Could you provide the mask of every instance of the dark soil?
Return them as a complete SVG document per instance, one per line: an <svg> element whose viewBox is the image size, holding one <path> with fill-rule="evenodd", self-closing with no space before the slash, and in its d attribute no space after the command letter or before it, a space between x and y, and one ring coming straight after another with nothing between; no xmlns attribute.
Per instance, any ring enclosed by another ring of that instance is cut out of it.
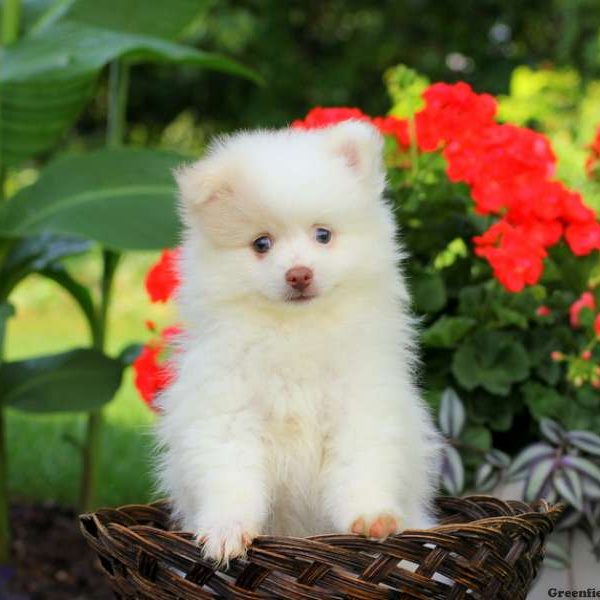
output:
<svg viewBox="0 0 600 600"><path fill-rule="evenodd" d="M87 546L80 532L76 512L53 504L33 505L22 504L11 507L12 545L12 565L0 565L0 600L113 600L113 596L106 583L92 552Z"/></svg>

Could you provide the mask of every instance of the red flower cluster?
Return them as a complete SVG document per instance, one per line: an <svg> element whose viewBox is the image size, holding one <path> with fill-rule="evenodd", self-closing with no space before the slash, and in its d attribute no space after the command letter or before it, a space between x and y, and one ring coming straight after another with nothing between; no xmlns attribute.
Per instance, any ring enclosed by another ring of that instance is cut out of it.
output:
<svg viewBox="0 0 600 600"><path fill-rule="evenodd" d="M600 177L600 126L596 132L594 139L590 145L588 146L589 152L585 165L586 173L590 179L594 179Z"/></svg>
<svg viewBox="0 0 600 600"><path fill-rule="evenodd" d="M165 302L170 299L179 283L179 277L176 266L179 255L179 249L172 250L166 249L162 253L158 262L148 271L145 282L146 290L150 298L151 302Z"/></svg>
<svg viewBox="0 0 600 600"><path fill-rule="evenodd" d="M171 383L173 377L173 373L166 355L173 337L181 333L180 329L174 325L166 328L160 332L159 336L144 345L141 352L132 365L135 373L134 383L142 399L154 410L156 409L153 403L157 395ZM166 302L171 298L179 283L179 277L176 266L179 255L179 249L171 250L167 249L162 252L158 261L149 269L145 281L145 287L151 302ZM156 328L153 322L147 320L146 325L149 330L154 332Z"/></svg>
<svg viewBox="0 0 600 600"><path fill-rule="evenodd" d="M580 326L580 314L583 309L587 308L593 311L596 309L596 305L594 297L591 292L584 292L579 299L574 302L569 309L570 323L573 328Z"/></svg>
<svg viewBox="0 0 600 600"><path fill-rule="evenodd" d="M516 292L540 280L548 248L564 238L575 255L582 256L600 248L600 226L593 212L584 205L581 195L553 179L557 162L549 142L542 134L526 128L495 122L496 102L489 94L477 94L464 82L452 85L441 83L430 86L424 93L425 107L414 116L415 143L422 152L442 151L447 163L447 173L450 181L466 183L470 188L477 213L499 215L499 220L484 234L474 238L476 254L488 260L496 277L509 291ZM369 120L385 135L393 135L400 147L405 148L411 143L409 121L388 117L376 117L372 119L356 108L316 108L309 112L305 120L293 122L293 126L307 129L323 127L349 119ZM600 133L595 147L600 157Z"/></svg>
<svg viewBox="0 0 600 600"><path fill-rule="evenodd" d="M173 373L168 360L164 358L173 337L180 334L181 330L177 327L172 326L164 329L157 338L144 345L141 352L132 365L135 373L134 382L139 394L150 408L157 410L154 404L157 395L171 383L173 378Z"/></svg>
<svg viewBox="0 0 600 600"><path fill-rule="evenodd" d="M589 291L583 293L578 300L575 301L571 306L569 312L571 326L575 328L580 326L580 314L583 309L589 309L592 311L596 311L596 303L594 295ZM600 338L600 312L595 317L593 324L594 331L597 337Z"/></svg>

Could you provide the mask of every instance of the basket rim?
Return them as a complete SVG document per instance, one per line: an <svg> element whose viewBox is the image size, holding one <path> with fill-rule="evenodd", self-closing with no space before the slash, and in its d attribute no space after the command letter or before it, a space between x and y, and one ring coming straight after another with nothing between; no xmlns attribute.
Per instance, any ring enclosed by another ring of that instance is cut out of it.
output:
<svg viewBox="0 0 600 600"><path fill-rule="evenodd" d="M326 598L389 598L388 590L399 590L394 597L418 600L452 598L523 600L543 558L545 537L551 532L564 509L563 505L540 500L530 503L514 500L505 501L488 495L475 495L462 498L442 497L435 502L448 521L455 512L459 520L444 522L428 529L409 529L382 540L375 540L355 534L332 533L303 537L262 535L253 540L246 557L233 560L226 570L205 559L193 533L168 528L169 501L164 499L145 504L127 504L117 508L105 508L80 515L81 531L98 555L114 589L124 597L153 598L241 598L246 600L262 598L288 598L314 600ZM451 586L440 583L435 574L451 580Z"/></svg>

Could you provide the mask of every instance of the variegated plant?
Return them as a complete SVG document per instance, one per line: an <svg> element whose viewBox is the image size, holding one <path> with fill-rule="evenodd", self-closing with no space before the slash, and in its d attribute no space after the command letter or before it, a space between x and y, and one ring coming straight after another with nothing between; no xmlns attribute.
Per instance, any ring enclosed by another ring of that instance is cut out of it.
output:
<svg viewBox="0 0 600 600"><path fill-rule="evenodd" d="M487 492L493 489L505 479L511 460L507 454L497 449L476 446L465 439L466 413L463 402L453 388L447 388L442 395L438 415L438 425L447 442L442 452L441 479L440 483L442 488L452 495L457 495L463 492L466 486L466 472L463 456L466 451L478 457L473 481L471 487L481 492Z"/></svg>
<svg viewBox="0 0 600 600"><path fill-rule="evenodd" d="M480 492L489 492L503 482L524 480L523 499L529 502L542 497L551 502L563 502L568 507L558 526L559 531L582 529L590 539L593 551L600 561L600 437L593 432L582 430L566 431L557 423L549 419L541 419L540 426L542 440L523 449L513 460L505 453L494 448L477 448L465 441L465 432L467 425L466 411L462 401L453 389L449 388L442 394L438 415L438 425L447 442L442 451L442 464L440 482L441 488L453 495L461 494L467 489ZM548 544L546 565L563 568L569 565L569 554L563 546L554 541ZM478 464L472 469L465 468L465 455L468 451L479 456Z"/></svg>
<svg viewBox="0 0 600 600"><path fill-rule="evenodd" d="M513 460L508 472L508 477L512 480L525 480L524 499L528 501L543 497L551 502L562 501L568 506L559 526L559 530L576 528L585 531L591 542L593 551L600 560L600 436L589 431L581 430L566 431L557 423L549 419L542 419L540 427L543 440L527 447Z"/></svg>

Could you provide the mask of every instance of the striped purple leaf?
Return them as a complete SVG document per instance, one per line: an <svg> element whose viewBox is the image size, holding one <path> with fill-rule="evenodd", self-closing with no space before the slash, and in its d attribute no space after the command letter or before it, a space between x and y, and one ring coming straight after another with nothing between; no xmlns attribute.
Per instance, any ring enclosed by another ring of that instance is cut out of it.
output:
<svg viewBox="0 0 600 600"><path fill-rule="evenodd" d="M541 497L544 490L557 463L553 457L543 459L539 462L530 470L525 487L524 495L526 501L532 501Z"/></svg>
<svg viewBox="0 0 600 600"><path fill-rule="evenodd" d="M461 400L455 391L451 388L447 388L442 394L438 418L441 431L447 438L458 438L462 432L465 422L466 415L464 406Z"/></svg>
<svg viewBox="0 0 600 600"><path fill-rule="evenodd" d="M526 476L528 470L534 466L539 462L550 457L554 457L556 450L551 446L544 442L539 442L527 447L518 455L510 466L508 472L509 479L520 479Z"/></svg>
<svg viewBox="0 0 600 600"><path fill-rule="evenodd" d="M553 486L563 499L568 503L579 510L583 510L583 487L581 474L572 468L559 468L554 474L552 480Z"/></svg>
<svg viewBox="0 0 600 600"><path fill-rule="evenodd" d="M576 430L570 431L565 436L572 445L585 452L596 456L600 456L600 436L592 432L583 430Z"/></svg>
<svg viewBox="0 0 600 600"><path fill-rule="evenodd" d="M452 495L458 495L463 491L465 478L464 466L461 457L455 448L451 446L447 446L443 448L441 478L441 482L444 488Z"/></svg>

